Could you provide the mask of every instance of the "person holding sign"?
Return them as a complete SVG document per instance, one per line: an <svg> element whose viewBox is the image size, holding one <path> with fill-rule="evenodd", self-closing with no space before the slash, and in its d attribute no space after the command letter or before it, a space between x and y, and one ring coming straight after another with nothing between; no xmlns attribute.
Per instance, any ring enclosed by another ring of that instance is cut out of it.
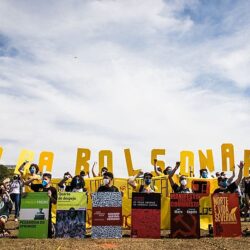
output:
<svg viewBox="0 0 250 250"><path fill-rule="evenodd" d="M242 160L238 166L239 168L239 172L238 177L235 181L228 185L228 181L227 178L223 178L221 175L218 179L218 182L219 188L215 189L214 194L217 193L228 193L228 192L232 193L236 192L241 181L242 177L242 173L244 165L244 163Z"/></svg>
<svg viewBox="0 0 250 250"><path fill-rule="evenodd" d="M153 185L152 184L152 174L148 172L145 172L143 176L144 184L140 185L136 182L136 178L137 178L144 173L141 171L139 171L138 174L130 178L129 177L128 184L133 188L133 192L148 193L154 193L157 189L157 187Z"/></svg>
<svg viewBox="0 0 250 250"><path fill-rule="evenodd" d="M172 188L175 194L176 193L192 193L192 190L187 187L187 180L186 176L182 175L181 175L179 179L180 181L180 185L176 184L173 180L173 178L172 178L176 171L180 166L180 162L176 162L176 166L175 167L169 176L169 180Z"/></svg>
<svg viewBox="0 0 250 250"><path fill-rule="evenodd" d="M50 238L53 236L54 232L54 226L56 215L56 208L55 206L57 202L57 189L52 186L51 185L51 179L52 177L50 173L44 173L42 177L42 184L35 184L31 183L31 189L36 192L47 192L50 199L49 216L49 232L48 234Z"/></svg>
<svg viewBox="0 0 250 250"><path fill-rule="evenodd" d="M105 172L103 175L103 185L102 185L98 188L97 192L119 192L119 189L115 186L113 184L113 178L114 178L112 173L110 172Z"/></svg>

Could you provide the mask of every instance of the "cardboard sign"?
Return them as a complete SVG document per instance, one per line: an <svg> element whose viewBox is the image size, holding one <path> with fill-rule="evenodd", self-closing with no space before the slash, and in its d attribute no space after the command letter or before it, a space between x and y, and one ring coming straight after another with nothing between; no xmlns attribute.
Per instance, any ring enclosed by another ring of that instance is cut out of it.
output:
<svg viewBox="0 0 250 250"><path fill-rule="evenodd" d="M25 193L21 201L20 220L19 229L19 233L18 238L48 238L48 228L49 208L50 204L48 194L45 192L38 192L36 193Z"/></svg>
<svg viewBox="0 0 250 250"><path fill-rule="evenodd" d="M212 195L213 220L214 232L214 237L237 237L242 236L241 229L240 213L239 204L239 198L237 194L234 194L227 193L223 194L216 194Z"/></svg>
<svg viewBox="0 0 250 250"><path fill-rule="evenodd" d="M92 205L93 203L92 212L92 238L122 238L122 197L120 192L97 192L92 194Z"/></svg>
<svg viewBox="0 0 250 250"><path fill-rule="evenodd" d="M161 217L161 193L132 193L132 224L131 237L136 238L160 238L161 234L160 235Z"/></svg>
<svg viewBox="0 0 250 250"><path fill-rule="evenodd" d="M200 223L199 206L199 202L200 194L180 194L176 193L170 195L171 218L171 232L170 236L173 238L200 238Z"/></svg>
<svg viewBox="0 0 250 250"><path fill-rule="evenodd" d="M86 213L87 201L87 197L86 193L78 192L63 192L59 193L58 192L57 208L56 231L56 238L84 238L86 233Z"/></svg>

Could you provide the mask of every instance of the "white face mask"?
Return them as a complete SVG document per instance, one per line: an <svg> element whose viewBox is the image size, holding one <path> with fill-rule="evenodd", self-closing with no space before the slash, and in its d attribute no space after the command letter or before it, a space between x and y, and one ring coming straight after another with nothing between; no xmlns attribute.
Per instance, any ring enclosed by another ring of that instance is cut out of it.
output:
<svg viewBox="0 0 250 250"><path fill-rule="evenodd" d="M181 184L182 186L186 186L187 185L187 181L188 180L185 179L181 180Z"/></svg>
<svg viewBox="0 0 250 250"><path fill-rule="evenodd" d="M83 191L82 187L81 189L74 189L71 191L76 192L83 192Z"/></svg>
<svg viewBox="0 0 250 250"><path fill-rule="evenodd" d="M110 180L105 178L104 180L103 178L103 181L104 185L108 185L110 181Z"/></svg>

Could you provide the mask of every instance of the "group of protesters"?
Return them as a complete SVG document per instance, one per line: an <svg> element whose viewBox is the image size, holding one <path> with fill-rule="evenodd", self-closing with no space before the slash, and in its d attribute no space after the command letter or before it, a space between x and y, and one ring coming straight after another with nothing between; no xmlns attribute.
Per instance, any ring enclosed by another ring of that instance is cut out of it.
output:
<svg viewBox="0 0 250 250"><path fill-rule="evenodd" d="M21 198L23 190L38 192L47 192L50 201L49 218L49 237L53 237L55 233L54 224L52 223L53 210L57 202L57 192L88 192L85 186L85 179L90 178L90 174L82 171L77 175L73 176L68 172L64 173L63 179L57 184L58 188L52 187L52 176L50 172L40 173L38 165L34 163L30 164L28 173L24 171L25 167L29 162L25 160L18 170L19 174L15 174L12 178L5 178L0 187L0 236L10 235L9 231L5 229L5 225L14 206L15 208L15 221L18 222L20 211ZM217 172L214 177L213 176L209 177L207 169L200 169L200 178L207 179L207 178L217 178L219 187L213 193L238 193L242 215L247 216L249 211L250 195L250 176L242 178L242 174L244 163L240 162L238 166L239 172L235 181L235 171L229 179L224 172ZM173 177L180 166L180 162L176 162L175 168L168 166L163 170L157 166L157 161L155 158L154 163L155 176L167 176L174 193L193 193L192 189L188 187L187 175L178 175L179 183L175 182ZM129 178L128 183L132 188L134 192L151 193L158 192L158 188L154 185L153 174L150 172L144 172L140 170L136 175ZM113 185L114 175L105 167L102 168L99 174L96 174L94 170L96 162L92 165L92 173L93 177L102 177L102 186L101 184L96 192L120 192L118 188ZM137 179L139 178L143 179L142 184L138 184Z"/></svg>

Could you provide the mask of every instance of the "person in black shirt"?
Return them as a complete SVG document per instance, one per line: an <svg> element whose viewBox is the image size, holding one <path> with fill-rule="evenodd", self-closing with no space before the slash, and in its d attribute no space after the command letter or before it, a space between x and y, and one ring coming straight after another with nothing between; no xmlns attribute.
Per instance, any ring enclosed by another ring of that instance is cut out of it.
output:
<svg viewBox="0 0 250 250"><path fill-rule="evenodd" d="M242 210L242 211L244 215L245 221L246 221L248 214L248 213L250 206L250 176L246 177L244 177L242 181L242 185L244 192L243 190L244 196L244 204ZM250 171L249 172L250 174Z"/></svg>
<svg viewBox="0 0 250 250"><path fill-rule="evenodd" d="M180 166L180 162L176 162L176 165L172 172L169 175L169 180L172 188L175 194L176 193L192 193L192 189L191 191L187 186L187 180L186 176L182 175L181 175L179 179L180 183L180 185L176 184L173 180L172 178L176 171L179 167Z"/></svg>
<svg viewBox="0 0 250 250"><path fill-rule="evenodd" d="M216 193L228 193L228 192L232 193L236 192L241 181L242 177L242 173L244 165L244 163L242 160L238 166L239 168L239 172L238 177L235 181L228 185L228 183L227 178L223 178L221 175L218 179L218 182L219 188L218 188L214 191L214 195Z"/></svg>
<svg viewBox="0 0 250 250"><path fill-rule="evenodd" d="M114 186L113 187L112 181L113 183L113 174L110 172L105 172L103 175L103 185L102 185L98 188L97 192L119 192L118 188Z"/></svg>
<svg viewBox="0 0 250 250"><path fill-rule="evenodd" d="M57 201L57 189L52 186L51 185L51 177L52 177L50 173L44 173L42 177L42 184L35 184L31 183L31 189L35 192L47 192L50 199L49 214L49 220L48 225L49 223L48 235L51 239L54 233L54 226L52 222L52 217L55 218L55 212L56 214L55 207L52 208L52 204L53 205L56 205Z"/></svg>

